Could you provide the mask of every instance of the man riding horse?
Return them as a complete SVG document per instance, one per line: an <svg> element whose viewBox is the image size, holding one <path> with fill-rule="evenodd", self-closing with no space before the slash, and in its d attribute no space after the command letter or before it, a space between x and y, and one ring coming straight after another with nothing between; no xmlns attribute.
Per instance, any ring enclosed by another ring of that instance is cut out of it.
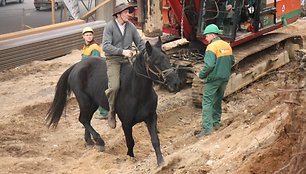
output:
<svg viewBox="0 0 306 174"><path fill-rule="evenodd" d="M108 99L110 109L108 115L108 123L110 127L114 129L116 127L115 108L115 102L116 98L120 85L120 74L121 64L127 60L124 58L130 58L133 56L133 52L128 49L132 46L132 42L134 42L140 52L145 49L145 43L140 36L136 28L133 23L129 22L129 19L134 11L134 6L126 3L121 3L114 8L113 16L116 18L108 22L104 29L102 42L107 62L107 72L109 81L108 82L108 88L105 92Z"/></svg>

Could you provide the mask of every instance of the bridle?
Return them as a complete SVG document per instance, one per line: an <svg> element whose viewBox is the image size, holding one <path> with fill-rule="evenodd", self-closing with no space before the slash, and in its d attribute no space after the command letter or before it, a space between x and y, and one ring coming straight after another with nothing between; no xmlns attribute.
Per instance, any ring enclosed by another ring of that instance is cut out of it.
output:
<svg viewBox="0 0 306 174"><path fill-rule="evenodd" d="M164 70L162 70L158 67L155 64L154 67L155 70L153 70L150 66L150 62L149 64L150 57L147 53L146 50L143 54L144 57L145 55L145 60L144 62L145 66L146 74L144 74L137 72L133 66L133 64L131 60L129 58L130 63L131 63L133 68L136 73L137 74L148 79L153 80L153 81L161 84L165 84L166 83L166 79L171 73L176 71L174 67L169 68ZM150 76L150 73L154 74L159 79L155 79ZM160 79L162 80L159 80Z"/></svg>

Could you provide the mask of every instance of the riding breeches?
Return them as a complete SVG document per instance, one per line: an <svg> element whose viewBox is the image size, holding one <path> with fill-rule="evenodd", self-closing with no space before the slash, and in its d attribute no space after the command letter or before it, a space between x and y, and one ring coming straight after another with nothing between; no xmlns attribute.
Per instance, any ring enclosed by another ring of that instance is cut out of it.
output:
<svg viewBox="0 0 306 174"><path fill-rule="evenodd" d="M112 60L112 58L108 58L110 59L107 59L107 68L108 84L108 88L105 92L106 96L107 96L110 108L110 109L114 110L115 104L116 95L117 95L120 85L120 72L121 64L120 62L116 60Z"/></svg>

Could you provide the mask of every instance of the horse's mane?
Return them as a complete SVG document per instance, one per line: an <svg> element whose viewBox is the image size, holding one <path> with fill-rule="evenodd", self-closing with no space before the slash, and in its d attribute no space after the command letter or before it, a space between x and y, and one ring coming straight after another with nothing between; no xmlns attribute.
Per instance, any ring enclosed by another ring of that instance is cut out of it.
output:
<svg viewBox="0 0 306 174"><path fill-rule="evenodd" d="M144 68L144 63L145 59L143 58L145 58L146 50L144 49L138 53L137 54L135 59L133 63L133 67L136 71L139 70L139 71L143 69L141 68Z"/></svg>

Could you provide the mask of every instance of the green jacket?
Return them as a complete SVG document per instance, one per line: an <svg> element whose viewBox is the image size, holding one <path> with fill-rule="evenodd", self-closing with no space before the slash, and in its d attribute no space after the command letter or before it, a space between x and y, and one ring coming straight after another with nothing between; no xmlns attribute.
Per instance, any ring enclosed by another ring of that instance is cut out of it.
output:
<svg viewBox="0 0 306 174"><path fill-rule="evenodd" d="M204 58L204 66L202 70L200 71L199 76L202 79L204 79L204 82L208 82L216 80L221 80L228 81L229 78L231 73L231 68L234 64L235 63L235 59L233 55L231 46L226 42L217 37L217 38L213 39L211 43L207 46Z"/></svg>
<svg viewBox="0 0 306 174"><path fill-rule="evenodd" d="M102 55L100 55L102 51L101 47L96 43L93 44L88 45L84 45L83 47L82 52L82 60L83 60L89 56L99 57Z"/></svg>

